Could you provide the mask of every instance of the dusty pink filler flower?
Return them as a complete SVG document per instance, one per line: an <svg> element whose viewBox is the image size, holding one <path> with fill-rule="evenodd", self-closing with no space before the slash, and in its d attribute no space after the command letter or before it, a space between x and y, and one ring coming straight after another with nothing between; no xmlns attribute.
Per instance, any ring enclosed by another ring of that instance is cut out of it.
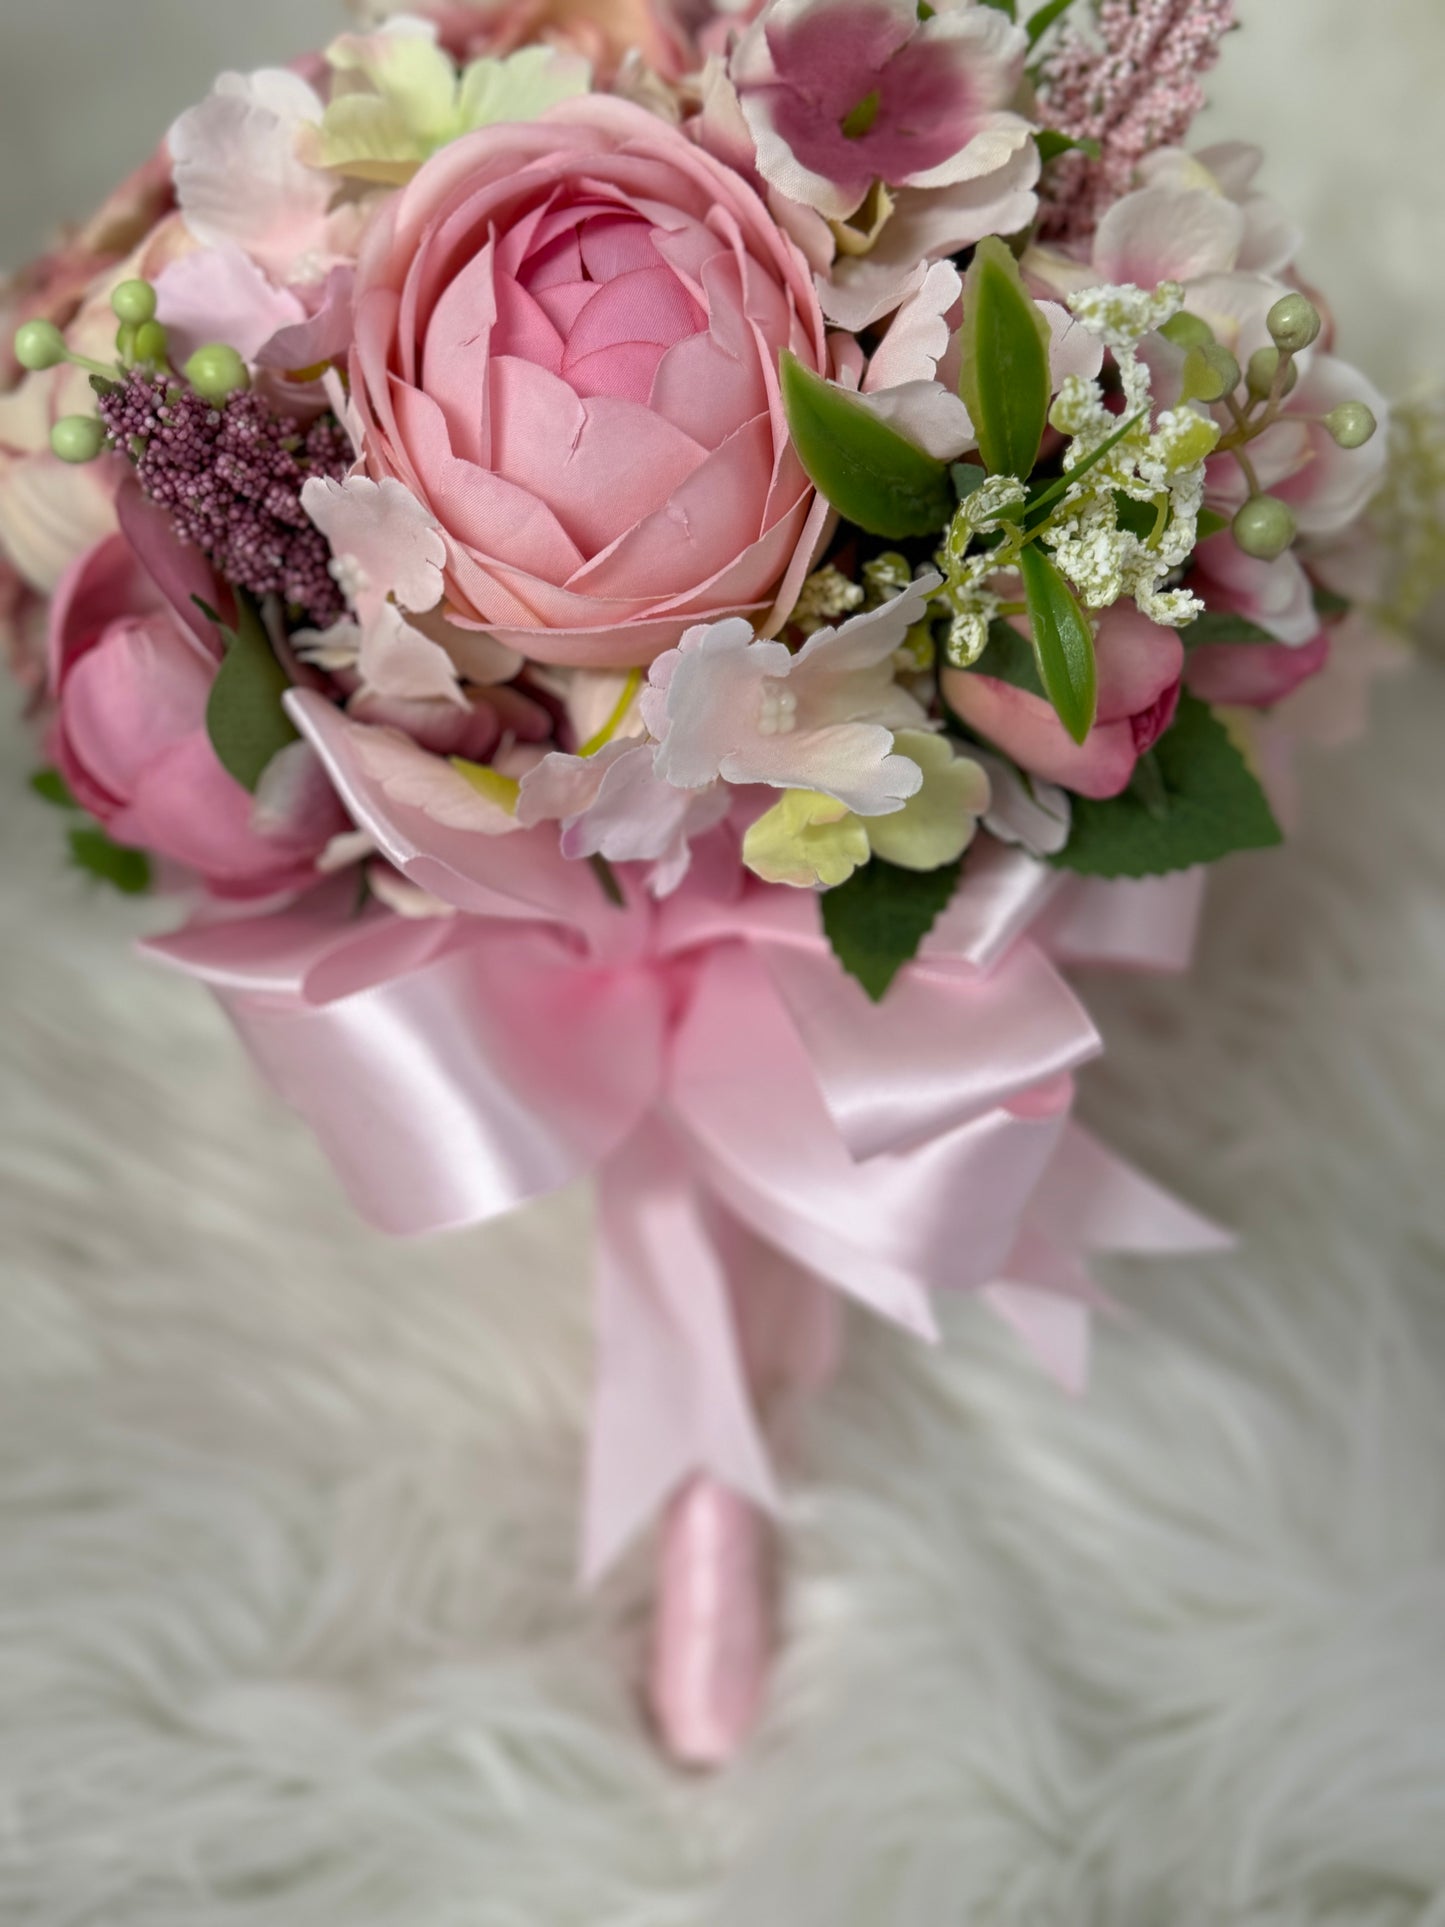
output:
<svg viewBox="0 0 1445 1927"><path fill-rule="evenodd" d="M1072 241L1088 237L1106 207L1130 191L1139 162L1157 148L1178 145L1205 102L1199 76L1215 65L1223 36L1236 26L1235 0L1098 0L1096 38L1068 28L1044 62L1038 92L1047 123L1075 138L1097 140L1101 151L1097 162L1082 154L1065 155L1051 170L1041 193L1043 208L1040 231L1045 238Z"/></svg>

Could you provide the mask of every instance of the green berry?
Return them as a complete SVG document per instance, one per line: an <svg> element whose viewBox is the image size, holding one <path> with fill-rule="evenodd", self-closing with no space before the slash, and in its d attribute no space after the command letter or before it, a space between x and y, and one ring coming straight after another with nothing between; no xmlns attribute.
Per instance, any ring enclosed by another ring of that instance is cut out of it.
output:
<svg viewBox="0 0 1445 1927"><path fill-rule="evenodd" d="M119 321L139 326L154 320L157 312L157 290L148 282L141 279L132 279L119 284L111 295L111 308Z"/></svg>
<svg viewBox="0 0 1445 1927"><path fill-rule="evenodd" d="M51 447L56 456L64 462L77 465L84 465L97 459L106 444L106 428L97 416L75 415L58 420L51 431Z"/></svg>
<svg viewBox="0 0 1445 1927"><path fill-rule="evenodd" d="M1336 443L1344 449L1356 449L1368 442L1377 431L1377 420L1367 405L1358 401L1347 401L1340 404L1324 417L1324 425Z"/></svg>
<svg viewBox="0 0 1445 1927"><path fill-rule="evenodd" d="M22 367L33 372L45 371L60 365L67 359L68 351L63 335L53 322L42 320L32 320L21 327L15 336L14 345L15 356Z"/></svg>
<svg viewBox="0 0 1445 1927"><path fill-rule="evenodd" d="M1205 321L1186 311L1181 311L1162 325L1158 332L1176 346L1183 348L1205 347L1213 343L1215 338L1212 330Z"/></svg>
<svg viewBox="0 0 1445 1927"><path fill-rule="evenodd" d="M234 349L224 344L214 343L199 348L186 363L184 374L191 387L204 399L219 404L249 386L250 378L244 361Z"/></svg>
<svg viewBox="0 0 1445 1927"><path fill-rule="evenodd" d="M1275 560L1288 549L1296 534L1295 518L1286 503L1272 496L1258 495L1245 502L1233 518L1232 529L1236 544L1247 556L1266 561Z"/></svg>
<svg viewBox="0 0 1445 1927"><path fill-rule="evenodd" d="M1310 346L1320 335L1322 323L1318 310L1304 294L1296 292L1281 297L1270 309L1267 316L1267 327L1276 346L1291 353L1297 353Z"/></svg>
<svg viewBox="0 0 1445 1927"><path fill-rule="evenodd" d="M1271 393L1282 358L1281 350L1273 345L1259 348L1251 357L1246 371L1246 382L1250 395L1257 400L1263 400ZM1283 388L1283 395L1288 396L1296 386L1299 378L1298 369L1291 360L1288 366Z"/></svg>
<svg viewBox="0 0 1445 1927"><path fill-rule="evenodd" d="M1211 405L1234 393L1241 378L1239 364L1232 352L1212 340L1204 346L1192 347L1187 351L1181 379L1181 404L1197 400Z"/></svg>
<svg viewBox="0 0 1445 1927"><path fill-rule="evenodd" d="M133 350L135 361L160 367L166 363L168 354L168 336L166 328L157 321L152 320L138 326L134 335Z"/></svg>

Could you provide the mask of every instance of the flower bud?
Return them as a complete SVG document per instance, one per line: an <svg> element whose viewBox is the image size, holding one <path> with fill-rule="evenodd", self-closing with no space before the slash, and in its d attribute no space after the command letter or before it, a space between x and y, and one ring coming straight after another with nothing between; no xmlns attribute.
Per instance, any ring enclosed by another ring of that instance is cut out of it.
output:
<svg viewBox="0 0 1445 1927"><path fill-rule="evenodd" d="M1315 305L1302 293L1295 292L1281 297L1270 309L1267 316L1267 326L1272 339L1280 349L1296 354L1311 345L1321 333L1321 318Z"/></svg>
<svg viewBox="0 0 1445 1927"><path fill-rule="evenodd" d="M169 343L167 329L157 321L153 320L137 326L134 338L133 349L135 361L159 367L164 366L167 360Z"/></svg>
<svg viewBox="0 0 1445 1927"><path fill-rule="evenodd" d="M1176 346L1182 348L1205 347L1213 343L1215 338L1212 329L1205 321L1186 311L1181 311L1161 326L1158 332Z"/></svg>
<svg viewBox="0 0 1445 1927"><path fill-rule="evenodd" d="M240 355L226 344L214 343L200 347L186 363L184 373L189 384L202 398L218 405L250 385L249 373Z"/></svg>
<svg viewBox="0 0 1445 1927"><path fill-rule="evenodd" d="M1374 415L1367 405L1359 401L1347 401L1338 405L1324 417L1324 425L1336 443L1344 449L1360 448L1374 436L1378 425Z"/></svg>
<svg viewBox="0 0 1445 1927"><path fill-rule="evenodd" d="M76 465L85 465L97 459L105 446L107 432L99 417L87 415L74 415L58 420L51 431L51 446L55 455L64 462Z"/></svg>
<svg viewBox="0 0 1445 1927"><path fill-rule="evenodd" d="M1215 341L1202 346L1190 348L1187 353L1181 383L1181 404L1197 400L1211 405L1234 393L1242 377L1237 359L1230 351Z"/></svg>
<svg viewBox="0 0 1445 1927"><path fill-rule="evenodd" d="M157 291L149 282L139 279L132 279L119 284L112 293L111 300L112 309L118 320L138 327L155 319L157 311Z"/></svg>
<svg viewBox="0 0 1445 1927"><path fill-rule="evenodd" d="M15 356L21 367L33 372L42 372L60 365L67 359L68 349L62 333L54 323L46 320L32 320L21 327L15 336L14 345Z"/></svg>
<svg viewBox="0 0 1445 1927"><path fill-rule="evenodd" d="M1251 356L1246 373L1246 382L1250 395L1257 400L1263 400L1271 393L1281 361L1281 351L1278 347L1267 346L1259 349ZM1287 397L1296 386L1299 378L1298 369L1291 360L1288 366L1282 392Z"/></svg>
<svg viewBox="0 0 1445 1927"><path fill-rule="evenodd" d="M1287 504L1275 497L1260 494L1245 502L1233 518L1232 529L1236 544L1247 556L1266 561L1275 560L1288 549L1296 534L1296 521Z"/></svg>

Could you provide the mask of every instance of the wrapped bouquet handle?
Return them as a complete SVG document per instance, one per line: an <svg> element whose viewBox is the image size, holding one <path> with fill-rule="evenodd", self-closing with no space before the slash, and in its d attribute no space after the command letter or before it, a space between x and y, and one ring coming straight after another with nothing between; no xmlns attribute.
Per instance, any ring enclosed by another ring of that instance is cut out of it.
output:
<svg viewBox="0 0 1445 1927"><path fill-rule="evenodd" d="M832 1369L843 1298L931 1340L937 1293L973 1293L1070 1390L1086 1377L1095 1253L1214 1249L1221 1235L1106 1151L1073 1121L1074 1075L1100 1041L1065 973L1076 961L1175 969L1188 961L1206 863L1278 842L1295 738L1336 726L1376 661L1366 511L1384 476L1383 397L1335 355L1332 326L1293 273L1294 230L1256 186L1246 149L1182 150L1232 0L1056 0L1021 21L1011 0L752 0L745 8L539 5L520 18L462 1L365 21L297 69L224 75L87 227L20 277L13 359L0 370L0 616L38 728L37 791L65 813L74 863L121 890L174 889L187 916L152 954L214 989L263 1075L312 1128L362 1216L395 1237L463 1230L584 1177L597 1185L596 1372L579 1563L589 1582L651 1528L659 1589L647 1694L666 1746L697 1766L731 1758L764 1704L792 1417Z"/></svg>

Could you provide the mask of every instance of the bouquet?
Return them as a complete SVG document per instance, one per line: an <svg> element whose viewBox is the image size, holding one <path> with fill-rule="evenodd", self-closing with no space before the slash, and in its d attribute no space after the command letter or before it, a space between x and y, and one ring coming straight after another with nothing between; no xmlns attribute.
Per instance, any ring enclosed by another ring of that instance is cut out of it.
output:
<svg viewBox="0 0 1445 1927"><path fill-rule="evenodd" d="M1096 1253L1206 1249L1222 1238L1073 1122L1073 1074L1100 1043L1065 974L1076 962L1177 969L1188 959L1206 864L1279 839L1294 742L1347 727L1374 662L1378 565L1365 512L1384 479L1383 399L1334 352L1328 309L1294 271L1300 235L1257 184L1254 149L1182 145L1232 16L1232 0L717 0L492 0L356 21L321 54L289 69L224 75L88 225L11 283L13 358L0 399L0 609L76 865L125 891L173 891L186 915L153 955L216 992L264 1076L309 1122L361 1212L397 1236L472 1225L589 1173L598 1182L597 1379L584 1505L583 1571L594 1578L658 1518L651 1706L678 1759L728 1758L758 1709L770 1645L767 1529L797 1397L828 1377L843 1295L926 1337L934 1292L974 1292L1067 1387L1084 1380Z"/></svg>

